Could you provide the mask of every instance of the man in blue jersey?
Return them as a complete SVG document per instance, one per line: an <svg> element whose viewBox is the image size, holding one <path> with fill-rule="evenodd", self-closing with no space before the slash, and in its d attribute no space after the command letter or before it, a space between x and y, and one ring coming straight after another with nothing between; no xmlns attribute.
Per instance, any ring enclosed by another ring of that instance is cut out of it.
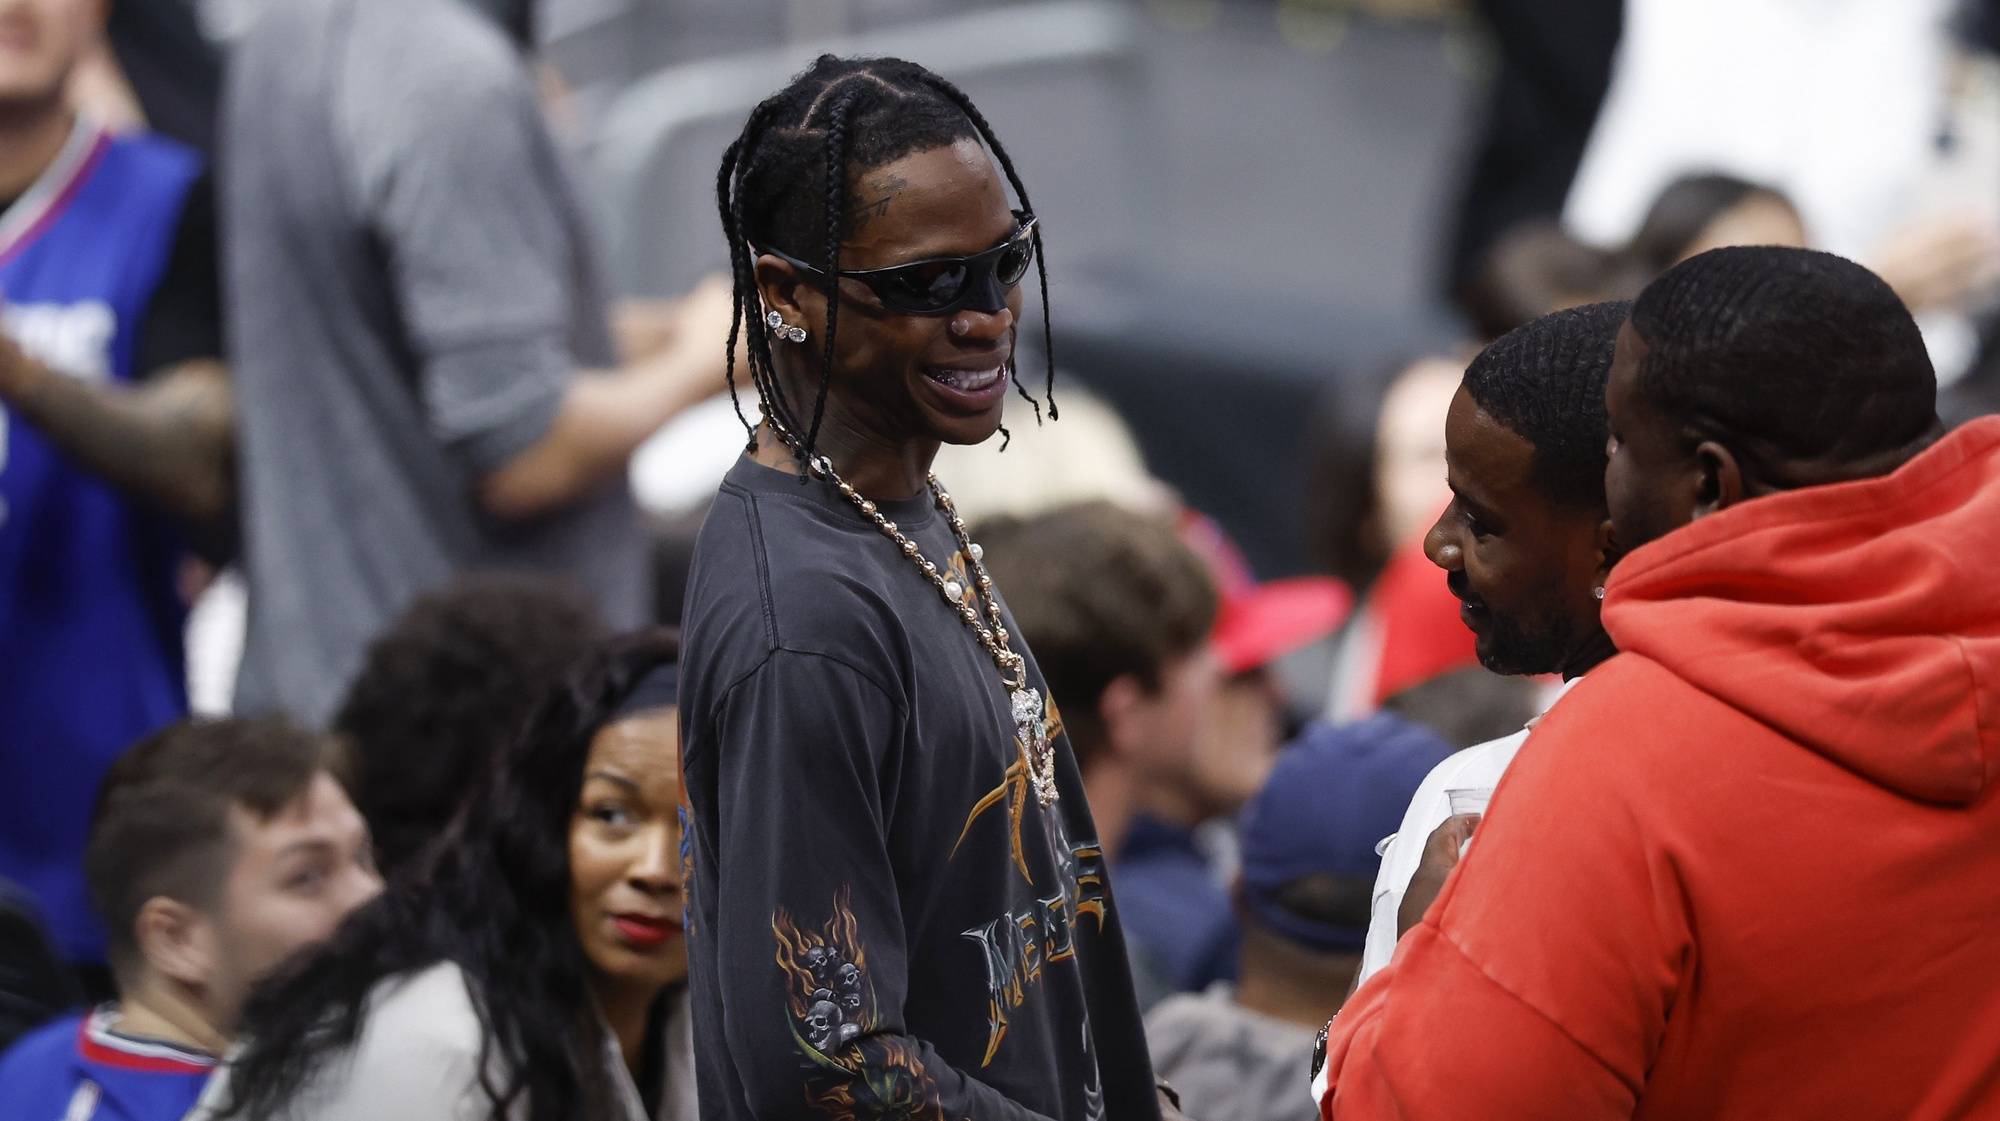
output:
<svg viewBox="0 0 2000 1121"><path fill-rule="evenodd" d="M366 826L335 779L338 741L275 721L215 720L180 722L138 744L111 768L91 823L87 859L90 889L106 923L120 1000L39 1028L0 1057L0 1118L75 1121L177 1121L189 1111L230 1039L249 986L293 953L325 939L348 913L379 891Z"/></svg>
<svg viewBox="0 0 2000 1121"><path fill-rule="evenodd" d="M231 409L222 353L213 213L199 157L169 140L113 135L69 109L65 81L104 20L102 0L0 0L0 301L0 695L0 873L34 896L65 956L78 963L102 962L103 936L91 916L80 869L88 807L105 768L125 746L185 712L177 575L185 540L222 542L231 504Z"/></svg>

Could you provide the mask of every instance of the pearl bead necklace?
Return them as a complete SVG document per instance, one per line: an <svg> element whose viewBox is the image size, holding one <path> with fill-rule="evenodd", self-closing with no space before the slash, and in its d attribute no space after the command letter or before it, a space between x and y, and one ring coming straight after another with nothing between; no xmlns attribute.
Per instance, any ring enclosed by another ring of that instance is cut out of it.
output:
<svg viewBox="0 0 2000 1121"><path fill-rule="evenodd" d="M974 635L992 659L1009 694L1011 714L1038 802L1046 808L1058 799L1055 779L1054 746L1045 722L1046 696L1027 685L1026 660L1012 649L993 590L993 582L983 564L983 549L967 536L965 524L934 474L927 474L927 485L937 509L944 515L966 559L978 601L987 613L983 622L979 611L964 602L966 587L923 556L920 547L875 505L837 474L824 455L811 457L809 471L827 480L910 559ZM784 427L773 422L772 429L796 452L798 444Z"/></svg>

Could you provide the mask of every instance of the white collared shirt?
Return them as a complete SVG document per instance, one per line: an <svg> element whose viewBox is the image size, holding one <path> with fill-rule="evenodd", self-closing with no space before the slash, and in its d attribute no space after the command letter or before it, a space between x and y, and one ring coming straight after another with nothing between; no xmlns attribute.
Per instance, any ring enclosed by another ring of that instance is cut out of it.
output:
<svg viewBox="0 0 2000 1121"><path fill-rule="evenodd" d="M1371 915L1358 984L1362 983L1389 963L1398 940L1398 912L1408 886L1422 858L1425 845L1432 832L1451 816L1448 790L1495 787L1540 717L1535 717L1519 732L1462 750L1443 760L1427 774L1412 798L1397 832L1378 842L1377 851L1382 858L1372 893ZM1565 682L1551 697L1544 713L1580 679Z"/></svg>

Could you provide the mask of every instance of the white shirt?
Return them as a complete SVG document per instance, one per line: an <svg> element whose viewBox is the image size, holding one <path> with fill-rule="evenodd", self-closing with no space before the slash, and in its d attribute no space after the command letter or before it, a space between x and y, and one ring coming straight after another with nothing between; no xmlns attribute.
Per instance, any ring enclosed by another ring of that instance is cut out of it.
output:
<svg viewBox="0 0 2000 1121"><path fill-rule="evenodd" d="M1933 143L1947 91L1947 0L1625 0L1626 20L1611 83L1568 199L1563 219L1574 233L1597 244L1620 244L1633 233L1658 191L1679 174L1717 169L1781 188L1798 206L1816 246L1852 257L1869 254L1895 226L1913 216L1918 189L1939 157Z"/></svg>
<svg viewBox="0 0 2000 1121"><path fill-rule="evenodd" d="M1447 790L1495 787L1535 725L1533 719L1521 731L1462 750L1445 759L1430 771L1414 794L1397 832L1383 839L1376 847L1382 858L1372 895L1371 915L1360 973L1362 983L1389 963L1398 940L1398 912L1407 889L1420 862L1427 840L1435 829L1451 816ZM1579 678L1564 683L1551 698L1544 711L1572 687Z"/></svg>
<svg viewBox="0 0 2000 1121"><path fill-rule="evenodd" d="M329 1063L281 1114L283 1121L485 1121L492 1107L478 1080L485 1033L459 966L445 961L417 972L386 978L377 984L354 1044L341 1061ZM614 1041L606 1032L605 1068L612 1073L623 1109L608 1121L692 1121L696 1116L691 1025L684 990L671 1008L665 1033L667 1090L656 1117L648 1117ZM227 1088L231 1070L226 1066L210 1083L187 1121L212 1121ZM488 1056L490 1073L505 1077L497 1056ZM525 1101L518 1101L508 1116L517 1118L525 1112Z"/></svg>

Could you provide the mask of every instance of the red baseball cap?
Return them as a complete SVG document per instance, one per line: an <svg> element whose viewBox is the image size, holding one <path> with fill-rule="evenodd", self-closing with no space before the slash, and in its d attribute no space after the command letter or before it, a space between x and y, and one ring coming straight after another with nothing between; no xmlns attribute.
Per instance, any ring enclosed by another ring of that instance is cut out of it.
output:
<svg viewBox="0 0 2000 1121"><path fill-rule="evenodd" d="M1179 520L1180 537L1207 564L1218 591L1219 608L1210 644L1227 673L1238 674L1267 664L1281 656L1331 635L1346 621L1353 607L1353 594L1345 582L1330 576L1303 576L1258 583L1238 548L1215 521L1198 511L1184 510Z"/></svg>

